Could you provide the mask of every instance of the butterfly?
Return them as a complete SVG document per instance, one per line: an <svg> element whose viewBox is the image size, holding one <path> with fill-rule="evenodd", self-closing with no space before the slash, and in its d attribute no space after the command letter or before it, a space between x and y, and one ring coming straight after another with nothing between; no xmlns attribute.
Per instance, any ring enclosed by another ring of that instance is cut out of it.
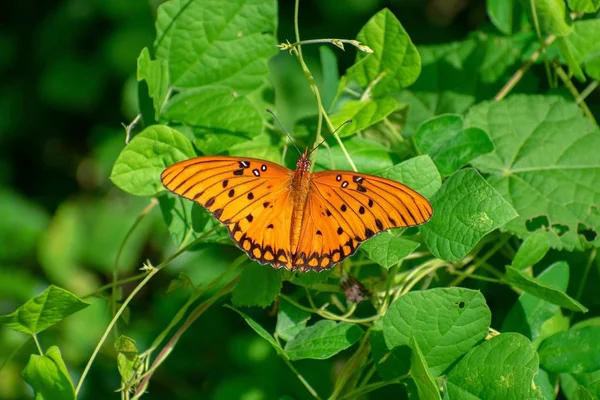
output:
<svg viewBox="0 0 600 400"><path fill-rule="evenodd" d="M275 163L259 159L227 156L202 156L179 162L167 167L161 175L162 184L170 191L200 204L227 228L231 239L253 260L279 268L283 267L292 271L320 271L328 269L355 253L360 243L385 230L423 224L431 218L433 211L428 199L403 184L381 177L353 172L332 170L310 173L311 163L308 148L298 160L294 171Z"/></svg>

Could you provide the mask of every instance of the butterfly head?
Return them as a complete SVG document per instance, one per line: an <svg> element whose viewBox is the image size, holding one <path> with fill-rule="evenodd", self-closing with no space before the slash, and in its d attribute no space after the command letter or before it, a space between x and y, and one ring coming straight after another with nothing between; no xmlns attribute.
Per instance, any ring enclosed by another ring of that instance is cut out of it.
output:
<svg viewBox="0 0 600 400"><path fill-rule="evenodd" d="M309 158L308 157L308 147L306 150L297 161L296 166L296 171L302 173L309 172L311 167L311 162Z"/></svg>

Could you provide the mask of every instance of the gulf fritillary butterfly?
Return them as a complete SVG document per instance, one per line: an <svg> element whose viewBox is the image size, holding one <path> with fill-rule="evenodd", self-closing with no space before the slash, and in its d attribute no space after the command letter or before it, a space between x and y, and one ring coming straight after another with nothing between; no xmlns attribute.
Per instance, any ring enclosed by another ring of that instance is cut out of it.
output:
<svg viewBox="0 0 600 400"><path fill-rule="evenodd" d="M428 221L434 211L427 199L403 184L376 176L347 171L326 171L311 173L307 149L297 162L295 172L278 164L260 159L225 156L203 156L176 163L165 169L161 176L162 183L170 191L200 204L227 228L231 239L253 260L279 268L304 271L311 270L320 271L330 268L356 252L359 244L378 233L393 228L416 226Z"/></svg>

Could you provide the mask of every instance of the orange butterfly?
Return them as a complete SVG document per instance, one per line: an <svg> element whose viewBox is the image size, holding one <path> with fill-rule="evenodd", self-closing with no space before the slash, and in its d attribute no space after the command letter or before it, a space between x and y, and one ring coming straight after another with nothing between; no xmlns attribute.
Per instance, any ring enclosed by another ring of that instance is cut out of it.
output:
<svg viewBox="0 0 600 400"><path fill-rule="evenodd" d="M228 228L231 239L253 260L279 268L304 271L311 270L320 271L329 268L356 252L359 244L378 233L393 228L416 226L428 221L433 213L430 203L420 194L400 183L380 177L348 171L326 171L311 173L308 150L298 159L295 172L273 162L258 159L226 156L203 156L176 163L165 169L161 176L162 184L174 193L199 203Z"/></svg>

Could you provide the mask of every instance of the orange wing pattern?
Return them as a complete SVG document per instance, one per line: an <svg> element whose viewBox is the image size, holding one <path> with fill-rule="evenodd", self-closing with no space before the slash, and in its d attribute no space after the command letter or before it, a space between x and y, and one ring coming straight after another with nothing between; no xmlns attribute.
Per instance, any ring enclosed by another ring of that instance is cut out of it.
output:
<svg viewBox="0 0 600 400"><path fill-rule="evenodd" d="M393 228L416 226L428 221L432 215L433 210L428 200L413 190L400 183L380 177L346 171L323 171L311 175L311 185L302 222L301 235L296 251L292 268L303 270L323 270L331 267L356 252L359 244L378 233Z"/></svg>
<svg viewBox="0 0 600 400"><path fill-rule="evenodd" d="M231 239L252 259L278 267L284 266L291 270L292 255L290 248L290 225L293 209L290 191L290 185L293 175L292 171L278 164L258 159L221 156L215 157L199 157L177 163L164 170L161 176L164 186L174 193L199 203L228 228Z"/></svg>

